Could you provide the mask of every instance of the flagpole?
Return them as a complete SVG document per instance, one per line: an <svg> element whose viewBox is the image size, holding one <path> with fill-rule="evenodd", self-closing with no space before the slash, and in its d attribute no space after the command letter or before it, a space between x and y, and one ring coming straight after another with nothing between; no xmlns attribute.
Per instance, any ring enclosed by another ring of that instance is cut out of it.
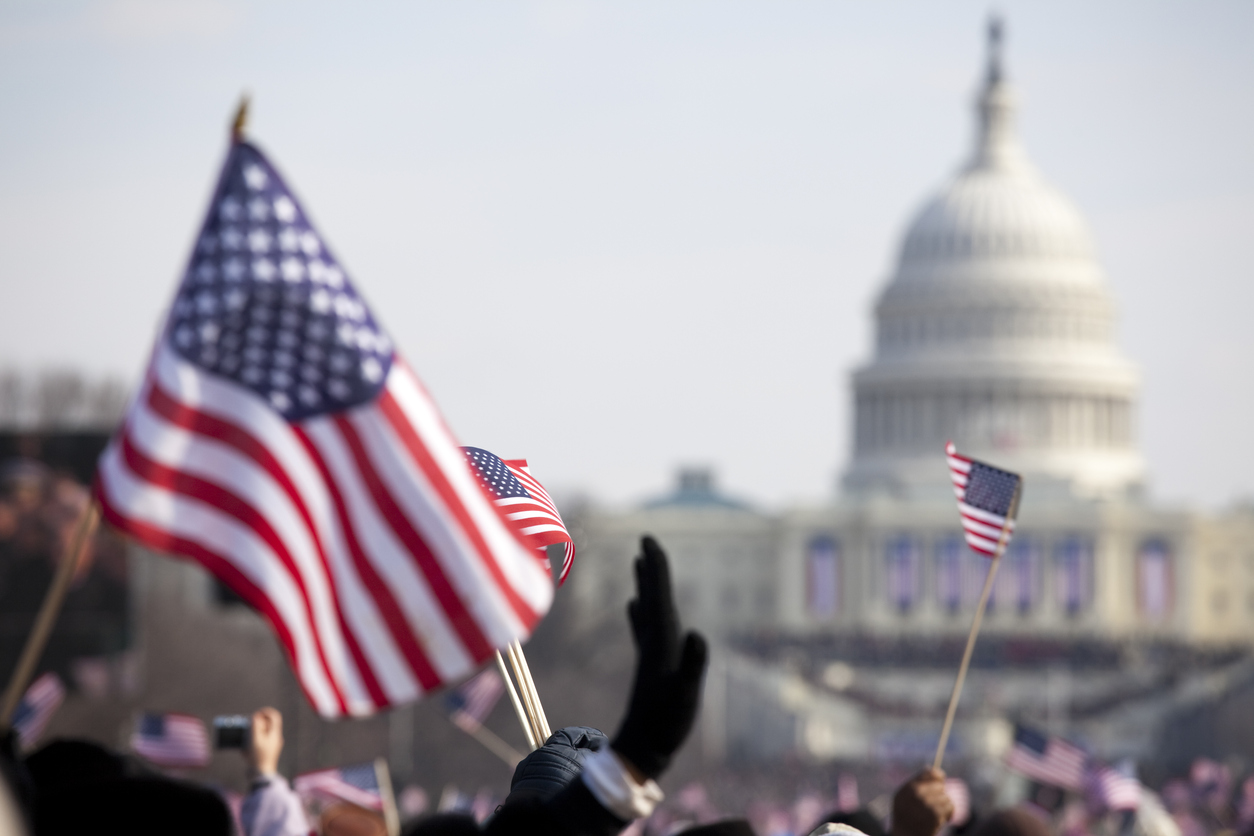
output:
<svg viewBox="0 0 1254 836"><path fill-rule="evenodd" d="M8 728L17 707L48 641L72 579L80 562L84 549L100 523L100 507L93 498L79 518L69 545L63 555L17 664L11 676L0 706L0 727Z"/></svg>
<svg viewBox="0 0 1254 836"><path fill-rule="evenodd" d="M548 738L542 734L542 728L539 723L533 700L533 696L528 686L521 664L515 651L514 643L512 642L506 647L506 654L510 662L511 668L517 681L522 703L526 710L528 721L534 735L536 748L541 747Z"/></svg>
<svg viewBox="0 0 1254 836"><path fill-rule="evenodd" d="M501 651L497 650L494 655L500 673L504 681L512 704L519 721L524 731L529 746L532 751L539 748L535 738L535 734L530 724L526 713L515 687Z"/></svg>
<svg viewBox="0 0 1254 836"><path fill-rule="evenodd" d="M455 722L450 717L450 722L464 732L475 739L486 748L513 769L516 765L525 757L504 740L481 724L477 724L468 728Z"/></svg>
<svg viewBox="0 0 1254 836"><path fill-rule="evenodd" d="M379 787L383 810L384 821L388 836L400 836L400 819L389 769L386 759L378 758L374 761L376 781Z"/></svg>
<svg viewBox="0 0 1254 836"><path fill-rule="evenodd" d="M541 732L543 740L547 741L552 732L548 722L526 658L520 642L516 639L513 643L513 650L516 655L526 682L526 686L531 696L539 731Z"/></svg>
<svg viewBox="0 0 1254 836"><path fill-rule="evenodd" d="M1007 518L1007 522L1000 535L995 555L990 564L968 637L959 669L952 692L933 763L932 768L936 770L940 769L973 652L974 645L981 626L983 617L993 586L994 580L1007 544L1012 524L1017 516L1022 480L1016 483Z"/></svg>

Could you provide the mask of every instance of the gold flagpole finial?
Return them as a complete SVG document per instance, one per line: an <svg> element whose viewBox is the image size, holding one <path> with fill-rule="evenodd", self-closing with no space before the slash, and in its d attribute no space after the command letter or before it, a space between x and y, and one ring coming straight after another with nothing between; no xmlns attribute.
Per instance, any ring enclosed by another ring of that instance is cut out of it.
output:
<svg viewBox="0 0 1254 836"><path fill-rule="evenodd" d="M242 141L247 122L250 99L248 94L244 93L241 98L233 120L231 131L231 136L232 142L238 142Z"/></svg>

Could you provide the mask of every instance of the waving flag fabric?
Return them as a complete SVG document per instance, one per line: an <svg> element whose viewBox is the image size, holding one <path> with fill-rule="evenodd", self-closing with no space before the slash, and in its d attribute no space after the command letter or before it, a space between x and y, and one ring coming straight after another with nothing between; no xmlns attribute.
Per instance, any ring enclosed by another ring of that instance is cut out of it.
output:
<svg viewBox="0 0 1254 836"><path fill-rule="evenodd" d="M472 733L481 727L504 691L504 684L498 672L490 667L485 669L449 693L444 699L453 723L468 733Z"/></svg>
<svg viewBox="0 0 1254 836"><path fill-rule="evenodd" d="M156 765L175 768L202 767L209 763L211 755L208 733L203 722L197 717L175 713L146 713L141 715L131 738L131 749Z"/></svg>
<svg viewBox="0 0 1254 836"><path fill-rule="evenodd" d="M552 499L537 479L532 476L526 459L504 460L481 448L462 447L473 471L497 506L525 540L543 552L550 544L564 544L565 554L558 585L564 583L573 563L575 548L573 541Z"/></svg>
<svg viewBox="0 0 1254 836"><path fill-rule="evenodd" d="M967 542L971 549L988 557L997 557L999 541L1005 533L1005 544L1009 543L1014 530L1017 495L1023 479L1017 474L999 469L978 461L959 455L952 442L946 445L947 458Z"/></svg>
<svg viewBox="0 0 1254 836"><path fill-rule="evenodd" d="M1133 773L1130 763L1117 768L1109 765L1095 765L1090 771L1086 780L1086 788L1090 799L1100 807L1111 810L1134 810L1139 807L1143 788Z"/></svg>
<svg viewBox="0 0 1254 836"><path fill-rule="evenodd" d="M21 748L28 749L36 743L53 715L64 700L66 693L64 685L56 673L49 671L37 678L29 687L16 708L12 721L12 727L16 731Z"/></svg>
<svg viewBox="0 0 1254 836"><path fill-rule="evenodd" d="M1062 739L1048 736L1035 730L1022 726L1016 726L1014 743L1006 758L1006 765L1035 781L1067 789L1080 790L1084 782L1088 757L1084 751Z"/></svg>
<svg viewBox="0 0 1254 836"><path fill-rule="evenodd" d="M316 771L299 775L294 779L293 788L302 797L320 797L325 799L346 801L368 809L383 810L384 804L376 764L371 762L346 767Z"/></svg>
<svg viewBox="0 0 1254 836"><path fill-rule="evenodd" d="M361 715L406 702L470 672L508 642L527 635L552 602L552 582L541 561L516 535L476 482L433 401L392 343L285 183L257 148L240 140L230 150L195 249L151 358L147 374L117 436L101 456L96 489L106 520L149 547L196 560L268 619L311 702L322 716Z"/></svg>

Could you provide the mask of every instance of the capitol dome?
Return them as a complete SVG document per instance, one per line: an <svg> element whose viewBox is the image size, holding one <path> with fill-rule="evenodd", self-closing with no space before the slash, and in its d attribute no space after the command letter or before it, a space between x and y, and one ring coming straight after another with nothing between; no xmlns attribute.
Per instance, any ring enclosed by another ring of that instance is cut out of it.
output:
<svg viewBox="0 0 1254 836"><path fill-rule="evenodd" d="M916 214L905 235L894 274L877 301L875 358L854 374L855 422L853 459L844 481L849 490L886 489L897 492L945 480L942 447L951 438L963 451L1086 495L1122 494L1139 486L1145 469L1134 439L1134 413L1138 387L1137 372L1113 342L1114 310L1085 220L1071 202L1044 180L1026 156L1015 131L1015 96L1001 69L999 27L991 25L988 70L976 103L977 126L974 153L953 179Z"/></svg>

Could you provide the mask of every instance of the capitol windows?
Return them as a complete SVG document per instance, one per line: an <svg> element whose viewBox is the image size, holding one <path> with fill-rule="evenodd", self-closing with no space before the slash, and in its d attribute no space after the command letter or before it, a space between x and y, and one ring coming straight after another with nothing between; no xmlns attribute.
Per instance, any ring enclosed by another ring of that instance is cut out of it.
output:
<svg viewBox="0 0 1254 836"><path fill-rule="evenodd" d="M963 540L955 535L939 541L935 547L935 569L937 602L951 614L959 611L964 604L964 564L968 559L968 550Z"/></svg>
<svg viewBox="0 0 1254 836"><path fill-rule="evenodd" d="M1174 596L1174 582L1171 550L1167 542L1157 538L1146 541L1139 548L1136 559L1136 576L1138 609L1144 618L1154 621L1165 619L1171 612Z"/></svg>
<svg viewBox="0 0 1254 836"><path fill-rule="evenodd" d="M1058 607L1072 617L1088 608L1092 599L1093 546L1090 539L1078 536L1068 536L1056 544L1054 558L1054 595Z"/></svg>
<svg viewBox="0 0 1254 836"><path fill-rule="evenodd" d="M813 617L821 619L831 618L839 612L840 598L840 545L832 536L820 535L811 539L807 548L807 609Z"/></svg>
<svg viewBox="0 0 1254 836"><path fill-rule="evenodd" d="M1024 615L1033 608L1039 598L1040 554L1039 544L1032 538L1022 536L1012 541L1007 549L997 576L989 603L990 609L1011 608Z"/></svg>
<svg viewBox="0 0 1254 836"><path fill-rule="evenodd" d="M910 611L918 601L920 566L920 548L917 540L906 535L899 535L889 540L886 549L886 590L889 603L902 613Z"/></svg>

